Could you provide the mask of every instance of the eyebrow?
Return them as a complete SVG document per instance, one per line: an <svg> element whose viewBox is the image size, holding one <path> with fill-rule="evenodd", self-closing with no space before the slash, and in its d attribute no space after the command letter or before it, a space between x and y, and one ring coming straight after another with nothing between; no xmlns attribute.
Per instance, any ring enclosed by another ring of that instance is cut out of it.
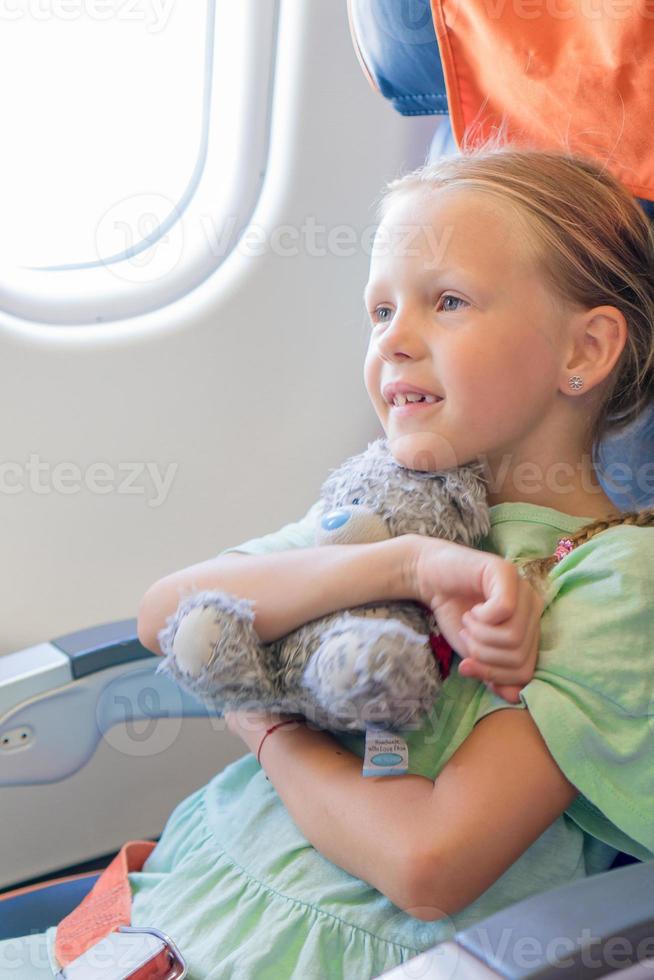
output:
<svg viewBox="0 0 654 980"><path fill-rule="evenodd" d="M439 284L441 280L451 275L464 275L468 283L470 274L466 269L454 266L431 270L424 275L424 285L432 287ZM363 302L367 303L368 292L374 288L368 283L364 289L363 294ZM376 288L386 288L383 284ZM476 285L472 282L471 285Z"/></svg>

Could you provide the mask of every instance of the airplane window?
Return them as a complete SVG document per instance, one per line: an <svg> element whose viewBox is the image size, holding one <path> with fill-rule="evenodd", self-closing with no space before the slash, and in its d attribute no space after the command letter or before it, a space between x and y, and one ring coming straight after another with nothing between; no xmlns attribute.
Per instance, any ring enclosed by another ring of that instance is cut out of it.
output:
<svg viewBox="0 0 654 980"><path fill-rule="evenodd" d="M3 218L0 246L2 258L37 267L99 262L134 245L159 223L154 200L149 215L143 211L143 191L174 204L180 199L193 170L201 142L206 0L186 0L185 4L137 5L113 5L46 5L25 7L25 15L4 23L0 36L0 76L3 91L14 97L2 99L3 179L0 183L0 208Z"/></svg>
<svg viewBox="0 0 654 980"><path fill-rule="evenodd" d="M28 320L78 325L118 320L161 307L192 289L222 262L253 211L264 174L278 0L187 0L183 3L107 0L20 0L3 8L0 36L0 74L5 94L0 113L4 138L0 188L0 308Z"/></svg>

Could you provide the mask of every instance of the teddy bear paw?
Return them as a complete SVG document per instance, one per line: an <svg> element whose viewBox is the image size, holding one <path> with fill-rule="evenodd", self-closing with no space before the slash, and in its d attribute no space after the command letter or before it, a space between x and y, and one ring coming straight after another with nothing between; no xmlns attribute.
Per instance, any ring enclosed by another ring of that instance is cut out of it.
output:
<svg viewBox="0 0 654 980"><path fill-rule="evenodd" d="M254 628L254 612L250 601L223 592L204 590L184 598L157 637L164 657L156 669L158 673L167 674L183 688L220 710L256 700L266 705L274 695L274 669L271 652L261 644Z"/></svg>
<svg viewBox="0 0 654 980"><path fill-rule="evenodd" d="M172 653L180 670L192 677L198 677L204 668L210 664L222 634L220 623L217 619L214 610L208 606L195 606L183 617L176 631L172 644Z"/></svg>
<svg viewBox="0 0 654 980"><path fill-rule="evenodd" d="M362 730L373 720L395 727L411 726L432 704L441 685L427 638L398 620L369 620L346 614L327 630L320 645L307 665L303 677L303 683L329 713L333 725Z"/></svg>

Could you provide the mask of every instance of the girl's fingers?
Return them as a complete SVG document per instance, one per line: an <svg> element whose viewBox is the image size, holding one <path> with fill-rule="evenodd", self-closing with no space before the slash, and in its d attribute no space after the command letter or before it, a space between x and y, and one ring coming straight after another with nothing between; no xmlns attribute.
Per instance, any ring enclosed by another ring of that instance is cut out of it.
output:
<svg viewBox="0 0 654 980"><path fill-rule="evenodd" d="M522 687L532 678L537 658L540 634L540 618L535 617L531 608L530 597L526 592L526 598L521 595L519 601L527 604L523 615L531 617L523 641L517 646L497 647L492 643L479 643L479 636L495 636L503 632L501 627L491 628L489 635L487 625L477 624L470 631L464 630L465 656L459 666L459 672L464 676L473 677L488 684L494 684L498 689L502 687L514 688L518 682ZM510 696L508 700L516 700Z"/></svg>
<svg viewBox="0 0 654 980"><path fill-rule="evenodd" d="M506 625L493 626L480 620L472 613L463 613L462 620L466 635L471 643L477 645L481 648L488 647L494 650L514 650L516 645L515 636L520 633L522 624L532 615L530 597L527 592L521 590L514 615ZM512 662L508 656L497 662Z"/></svg>
<svg viewBox="0 0 654 980"><path fill-rule="evenodd" d="M497 649L488 645L483 646L477 643L474 638L464 632L463 642L466 647L460 651L462 657L466 658L460 666L465 662L474 663L480 668L503 670L514 673L512 678L515 682L516 672L527 669L533 670L537 658L540 633L540 621L535 621L532 625L520 646L512 649ZM468 668L463 672L466 677Z"/></svg>
<svg viewBox="0 0 654 980"><path fill-rule="evenodd" d="M502 558L500 561L489 563L484 569L482 576L483 591L488 597L485 602L478 604L475 608L476 617L481 621L493 625L498 625L504 622L512 616L517 604L517 593L520 582L520 578L515 567Z"/></svg>
<svg viewBox="0 0 654 980"><path fill-rule="evenodd" d="M495 694L501 697L511 703L520 703L520 697L519 693L521 689L520 686L514 685L501 685L489 684L488 686L492 691Z"/></svg>
<svg viewBox="0 0 654 980"><path fill-rule="evenodd" d="M464 648L461 652L467 658L479 664L516 669L518 662L518 655L515 648L496 648L487 644L483 645L478 642L475 636L471 635L467 630L462 630L462 636Z"/></svg>
<svg viewBox="0 0 654 980"><path fill-rule="evenodd" d="M509 667L481 662L475 657L468 657L460 662L458 670L462 676L475 678L486 683L490 682L496 685L516 685L522 676L515 664ZM530 680L533 675L533 669L527 666L525 670L525 683L527 683L527 674ZM528 657L528 662L532 659Z"/></svg>

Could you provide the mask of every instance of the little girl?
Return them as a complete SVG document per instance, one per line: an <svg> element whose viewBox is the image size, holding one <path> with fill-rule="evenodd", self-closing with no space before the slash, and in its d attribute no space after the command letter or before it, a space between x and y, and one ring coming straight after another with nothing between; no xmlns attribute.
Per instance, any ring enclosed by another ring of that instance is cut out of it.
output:
<svg viewBox="0 0 654 980"><path fill-rule="evenodd" d="M370 980L502 908L528 896L609 868L620 849L644 860L654 857L654 761L650 747L654 698L654 513L618 514L598 482L593 456L602 438L636 418L654 396L654 239L643 210L606 170L582 158L491 145L437 162L390 184L382 201L381 223L366 292L371 334L365 365L365 384L397 462L413 469L438 470L481 459L487 474L492 529L478 550L411 535L369 545L313 547L314 505L302 520L156 582L140 601L139 637L158 653L157 636L189 588L217 588L255 600L257 633L267 642L326 612L381 599L410 598L430 604L456 655L439 697L420 729L406 732L410 774L391 778L362 778L363 734L328 733L294 719L242 711L228 714L228 724L251 751L177 806L143 871L131 874L133 925L153 925L170 935L187 958L193 980ZM501 697L511 684L521 688L516 704ZM433 397L425 402L405 401L406 391ZM265 735L277 720L291 722Z"/></svg>

